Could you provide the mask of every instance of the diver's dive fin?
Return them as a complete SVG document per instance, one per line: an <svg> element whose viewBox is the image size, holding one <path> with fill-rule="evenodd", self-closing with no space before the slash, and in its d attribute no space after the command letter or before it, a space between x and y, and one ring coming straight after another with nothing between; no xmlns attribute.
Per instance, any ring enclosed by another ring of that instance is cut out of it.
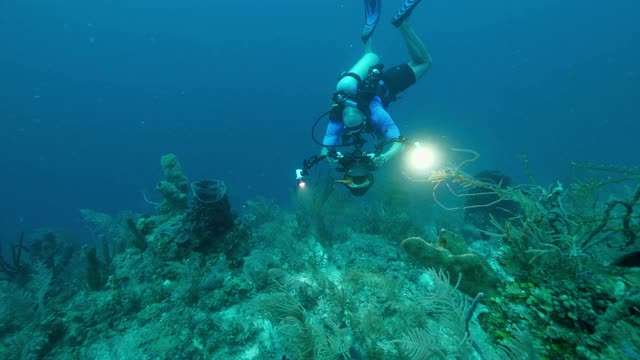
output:
<svg viewBox="0 0 640 360"><path fill-rule="evenodd" d="M365 10L365 24L363 28L361 37L362 37L363 42L367 42L370 37L371 37L380 17L381 9L381 0L364 0Z"/></svg>
<svg viewBox="0 0 640 360"><path fill-rule="evenodd" d="M398 10L394 16L392 22L393 26L399 26L411 13L415 7L419 4L421 0L404 0L403 4Z"/></svg>

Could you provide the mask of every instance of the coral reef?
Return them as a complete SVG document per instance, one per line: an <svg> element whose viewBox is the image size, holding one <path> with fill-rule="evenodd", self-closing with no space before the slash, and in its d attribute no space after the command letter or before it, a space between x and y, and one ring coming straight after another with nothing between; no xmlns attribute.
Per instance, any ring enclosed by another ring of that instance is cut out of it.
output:
<svg viewBox="0 0 640 360"><path fill-rule="evenodd" d="M640 173L632 169L584 168L596 174L606 172L606 177L545 188L535 184L514 184L469 176L462 167L478 158L476 153L460 150L473 156L459 165L438 170L427 181L434 200L427 206L419 204L400 187L390 187L378 195L375 191L355 201L333 190L331 177L323 178L297 197L295 213L264 197L250 200L239 215L230 206L228 189L222 180L187 182L174 155L162 159L166 182L172 190L155 214L126 213L111 215L86 209L80 211L96 240L83 246L62 232L49 229L25 232L12 247L8 258L0 256L0 357L10 359L126 358L225 359L393 359L632 359L640 357L640 283L635 258L640 249L637 239L640 228ZM504 218L489 210L484 221L471 223L464 213L466 206L485 208L505 202L517 203L518 215ZM477 199L478 188L489 203L466 201L470 195Z"/></svg>

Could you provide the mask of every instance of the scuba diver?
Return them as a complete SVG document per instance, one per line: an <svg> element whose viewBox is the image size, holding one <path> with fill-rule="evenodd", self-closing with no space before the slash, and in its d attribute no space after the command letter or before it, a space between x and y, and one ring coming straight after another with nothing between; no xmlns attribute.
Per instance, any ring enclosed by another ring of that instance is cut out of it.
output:
<svg viewBox="0 0 640 360"><path fill-rule="evenodd" d="M398 28L409 53L411 60L407 63L385 69L378 55L373 51L372 36L380 17L381 0L364 0L365 10L365 23L361 36L364 46L364 55L349 71L343 74L339 80L332 98L332 109L321 116L316 123L325 116L329 115L329 122L322 142L315 141L322 146L320 155L304 162L304 169L299 170L298 181L302 180L308 169L325 158L334 169L345 174L340 181L353 195L361 196L373 185L372 171L382 166L403 150L405 140L387 110L390 103L396 100L398 94L410 87L430 69L432 60L424 44L413 28L409 20L410 15L421 0L405 0L392 19L392 24ZM386 140L377 145L374 153L365 153L363 149L365 142L364 135L372 133ZM341 147L353 147L355 151L345 154L336 150Z"/></svg>

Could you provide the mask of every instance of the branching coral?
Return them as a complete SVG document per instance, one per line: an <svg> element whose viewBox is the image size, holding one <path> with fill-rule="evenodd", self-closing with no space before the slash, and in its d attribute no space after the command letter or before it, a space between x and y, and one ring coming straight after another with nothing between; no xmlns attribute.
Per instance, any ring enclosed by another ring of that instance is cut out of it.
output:
<svg viewBox="0 0 640 360"><path fill-rule="evenodd" d="M479 229L483 233L499 237L510 246L510 255L521 263L532 265L531 270L543 270L562 269L571 272L579 271L593 256L596 247L605 242L611 247L615 245L618 249L624 249L635 243L639 226L637 222L640 197L640 185L627 200L614 199L608 202L605 208L601 210L592 205L593 211L585 213L585 207L575 202L587 191L594 192L608 185L628 181L640 181L640 172L606 167L587 167L600 171L610 171L623 176L614 180L609 179L578 188L566 189L560 182L548 188L533 184L510 186L473 177L463 172L463 167L477 160L480 156L472 150L454 149L452 150L472 155L456 166L434 172L428 179L416 180L433 183L433 195L435 202L444 209L450 211L492 207L505 202L518 204L521 212L512 214L512 218L492 219L491 224L494 229ZM445 194L466 201L461 205L447 205L440 199ZM492 199L484 204L468 200L474 197ZM615 234L621 234L625 241L617 241Z"/></svg>
<svg viewBox="0 0 640 360"><path fill-rule="evenodd" d="M22 252L27 249L24 244L24 239L25 235L22 231L17 244L11 244L11 263L5 260L0 247L0 273L3 273L7 280L12 280L20 283L24 282L29 272L29 267L22 262Z"/></svg>

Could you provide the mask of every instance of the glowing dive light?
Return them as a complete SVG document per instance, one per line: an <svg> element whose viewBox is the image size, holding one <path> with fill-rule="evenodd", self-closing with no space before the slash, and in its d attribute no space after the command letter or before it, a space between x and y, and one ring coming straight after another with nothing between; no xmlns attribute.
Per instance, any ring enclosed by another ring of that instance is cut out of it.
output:
<svg viewBox="0 0 640 360"><path fill-rule="evenodd" d="M299 188L305 188L306 186L306 179L303 173L303 169L296 169L296 179L298 183Z"/></svg>
<svg viewBox="0 0 640 360"><path fill-rule="evenodd" d="M435 167L439 161L439 157L437 152L435 148L431 146L424 146L418 142L414 142L414 148L408 153L408 164L411 169L415 171L422 172L427 171Z"/></svg>

